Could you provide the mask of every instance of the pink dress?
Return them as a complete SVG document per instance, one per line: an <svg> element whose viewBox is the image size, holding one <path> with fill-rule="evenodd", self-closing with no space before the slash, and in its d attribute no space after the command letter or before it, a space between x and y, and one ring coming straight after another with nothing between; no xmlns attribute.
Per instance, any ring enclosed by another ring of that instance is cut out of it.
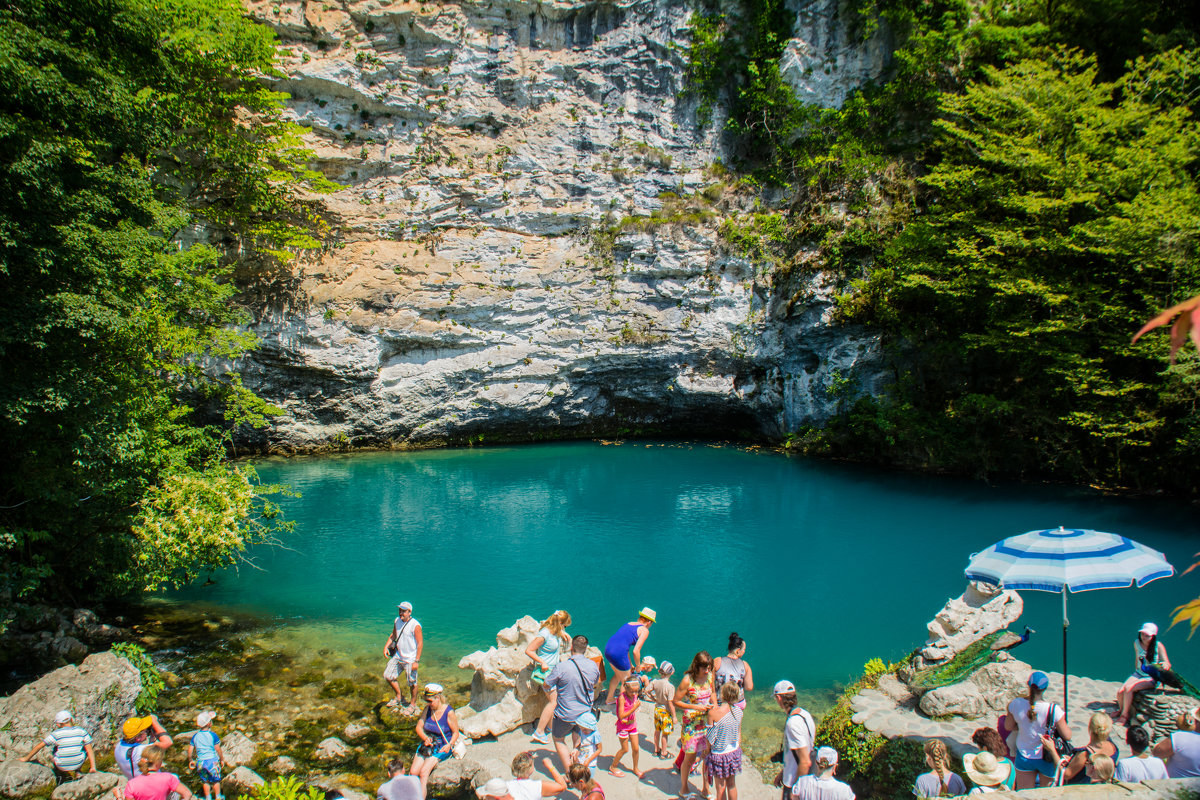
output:
<svg viewBox="0 0 1200 800"><path fill-rule="evenodd" d="M622 713L626 712L637 701L637 697L627 701L624 692L617 697L618 713L618 719L616 725L616 732L619 738L626 738L637 733L636 714L630 714L624 721L620 718Z"/></svg>

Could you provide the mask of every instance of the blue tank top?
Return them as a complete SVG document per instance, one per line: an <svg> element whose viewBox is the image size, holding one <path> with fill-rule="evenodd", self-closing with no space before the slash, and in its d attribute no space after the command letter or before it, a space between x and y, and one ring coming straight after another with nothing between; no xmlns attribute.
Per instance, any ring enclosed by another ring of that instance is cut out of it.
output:
<svg viewBox="0 0 1200 800"><path fill-rule="evenodd" d="M434 719L431 714L427 714L423 726L424 730L432 739L436 747L440 747L447 743L452 735L447 720L447 716L450 710L448 703L440 718Z"/></svg>
<svg viewBox="0 0 1200 800"><path fill-rule="evenodd" d="M637 622L633 622L624 624L608 641L605 648L605 653L615 653L626 654L633 646L637 639L641 623Z"/></svg>

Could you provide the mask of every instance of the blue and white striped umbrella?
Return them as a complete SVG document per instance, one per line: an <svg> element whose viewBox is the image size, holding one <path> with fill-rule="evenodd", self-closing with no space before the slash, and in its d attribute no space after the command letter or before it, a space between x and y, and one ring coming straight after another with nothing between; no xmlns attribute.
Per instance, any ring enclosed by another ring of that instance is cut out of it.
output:
<svg viewBox="0 0 1200 800"><path fill-rule="evenodd" d="M972 556L966 571L967 578L1019 590L1026 589L1056 592L1067 591L1076 592L1108 588L1140 587L1155 579L1172 576L1176 570L1161 553L1120 535L1090 530L1060 528L1029 532L1008 538Z"/></svg>
<svg viewBox="0 0 1200 800"><path fill-rule="evenodd" d="M972 556L965 572L967 578L1017 590L1027 589L1062 593L1063 602L1063 710L1067 709L1069 674L1067 668L1067 593L1109 588L1141 587L1150 581L1174 575L1175 569L1161 553L1123 536L1085 529L1059 529L1033 531L1007 538Z"/></svg>

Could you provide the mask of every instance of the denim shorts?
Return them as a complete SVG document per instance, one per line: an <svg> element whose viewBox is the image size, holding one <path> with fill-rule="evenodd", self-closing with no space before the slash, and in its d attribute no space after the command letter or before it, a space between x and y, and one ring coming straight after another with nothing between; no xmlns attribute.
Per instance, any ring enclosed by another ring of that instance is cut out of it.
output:
<svg viewBox="0 0 1200 800"><path fill-rule="evenodd" d="M1026 759L1017 751L1014 760L1014 764L1017 771L1022 772L1036 772L1048 778L1054 779L1057 771L1057 766L1044 758L1030 759Z"/></svg>

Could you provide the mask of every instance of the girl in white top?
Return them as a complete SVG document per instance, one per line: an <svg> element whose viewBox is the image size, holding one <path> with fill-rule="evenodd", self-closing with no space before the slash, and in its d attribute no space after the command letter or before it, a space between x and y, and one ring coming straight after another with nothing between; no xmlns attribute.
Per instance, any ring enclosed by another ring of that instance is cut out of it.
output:
<svg viewBox="0 0 1200 800"><path fill-rule="evenodd" d="M1071 737L1071 732L1066 722L1064 709L1041 698L1049 684L1048 677L1043 672L1034 671L1028 680L1028 697L1017 698L1010 702L1007 715L1008 727L1016 730L1016 751L1013 755L1016 771L1015 785L1017 790L1035 787L1038 774L1044 777L1043 785L1050 786L1054 780L1058 765L1043 758L1043 738L1049 730L1054 729L1068 741Z"/></svg>
<svg viewBox="0 0 1200 800"><path fill-rule="evenodd" d="M1134 694L1139 691L1153 689L1157 682L1142 669L1145 663L1161 669L1170 669L1170 664L1165 647L1157 639L1158 628L1156 624L1147 621L1142 627L1134 644L1134 669L1117 693L1117 704L1120 709L1120 714L1114 722L1121 725L1128 724Z"/></svg>
<svg viewBox="0 0 1200 800"><path fill-rule="evenodd" d="M558 610L543 622L535 637L529 644L525 652L535 664L535 671L531 676L531 680L542 685L548 695L548 702L542 711L532 736L533 740L541 744L548 744L550 740L546 731L557 705L557 690L544 686L544 679L560 661L563 648L570 652L571 638L565 629L572 624L571 616L564 610Z"/></svg>

